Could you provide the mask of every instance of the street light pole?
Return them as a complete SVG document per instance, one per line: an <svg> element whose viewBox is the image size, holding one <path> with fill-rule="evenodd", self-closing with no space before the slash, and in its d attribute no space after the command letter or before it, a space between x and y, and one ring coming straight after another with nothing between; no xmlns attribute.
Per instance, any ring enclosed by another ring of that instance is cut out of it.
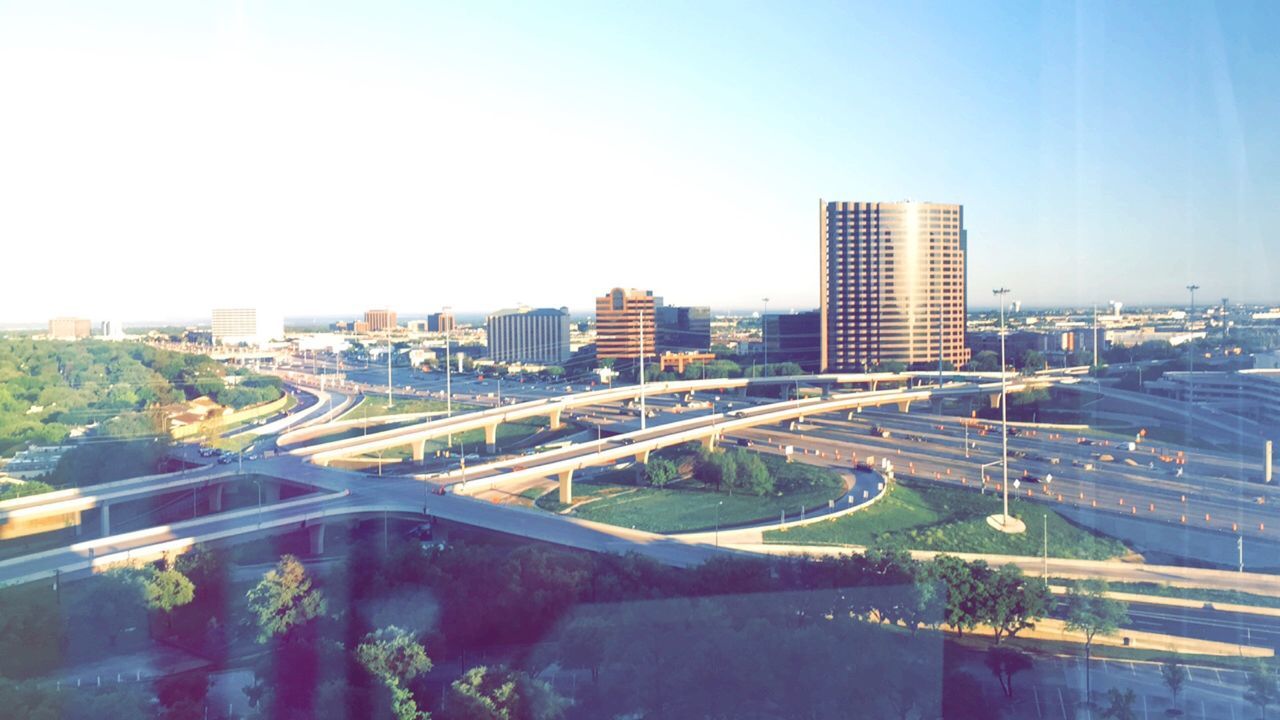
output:
<svg viewBox="0 0 1280 720"><path fill-rule="evenodd" d="M392 391L392 352L390 327L388 323L387 330L387 391L388 399L387 406L389 410L393 406Z"/></svg>
<svg viewBox="0 0 1280 720"><path fill-rule="evenodd" d="M768 359L767 328L767 315L769 298L763 298L764 307L764 311L761 317L763 356L764 364L765 368L764 372L767 372Z"/></svg>
<svg viewBox="0 0 1280 720"><path fill-rule="evenodd" d="M644 324L644 303L639 304L639 360L640 392L640 403L641 417L640 428L643 432L647 427L647 413L646 408L645 385L644 359L645 355Z"/></svg>
<svg viewBox="0 0 1280 720"><path fill-rule="evenodd" d="M717 502L716 512L715 529L715 545L718 549L719 545L718 538L719 531L719 527L720 509L724 501L721 500Z"/></svg>
<svg viewBox="0 0 1280 720"><path fill-rule="evenodd" d="M446 417L451 418L451 361L450 356L451 334L453 323L452 318L450 320L445 330L446 372ZM447 436L447 447L452 448L452 433ZM451 305L443 308L444 313L449 313L451 318ZM444 322L442 313L441 322Z"/></svg>
<svg viewBox="0 0 1280 720"><path fill-rule="evenodd" d="M1002 287L993 290L993 294L999 297L1000 303L1000 329L999 333L1001 353L1001 402L1002 450L1001 464L1002 469L1003 509L1002 526L1007 526L1009 518L1008 495L1007 403L1006 344L1005 318L1004 311L1005 296L1011 291L1007 288Z"/></svg>

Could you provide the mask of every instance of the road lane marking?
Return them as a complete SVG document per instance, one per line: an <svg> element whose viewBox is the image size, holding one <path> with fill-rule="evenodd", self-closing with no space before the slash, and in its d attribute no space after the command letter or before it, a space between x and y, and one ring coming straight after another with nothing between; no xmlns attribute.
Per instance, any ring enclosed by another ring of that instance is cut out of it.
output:
<svg viewBox="0 0 1280 720"><path fill-rule="evenodd" d="M1068 720L1069 716L1068 716L1061 688L1059 688L1058 692L1060 703L1061 708L1064 720Z"/></svg>

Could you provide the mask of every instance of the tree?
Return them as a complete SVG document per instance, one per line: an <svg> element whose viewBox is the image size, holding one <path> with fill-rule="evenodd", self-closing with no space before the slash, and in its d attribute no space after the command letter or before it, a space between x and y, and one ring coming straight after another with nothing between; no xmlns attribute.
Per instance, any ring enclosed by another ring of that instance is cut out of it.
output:
<svg viewBox="0 0 1280 720"><path fill-rule="evenodd" d="M981 351L975 355L967 365L968 370L978 372L998 372L1000 369L1000 363L999 354L993 351Z"/></svg>
<svg viewBox="0 0 1280 720"><path fill-rule="evenodd" d="M1020 359L1019 367L1029 372L1037 371L1045 369L1047 363L1045 357L1041 352L1033 350L1027 350L1022 355Z"/></svg>
<svg viewBox="0 0 1280 720"><path fill-rule="evenodd" d="M562 717L568 703L543 682L532 679L526 673L509 671L503 668L492 669L478 665L465 672L462 677L452 683L443 714L446 720L557 720Z"/></svg>
<svg viewBox="0 0 1280 720"><path fill-rule="evenodd" d="M1255 669L1248 674L1244 699L1251 704L1258 708L1262 720L1266 719L1267 708L1280 698L1280 690L1277 686L1276 675L1260 660Z"/></svg>
<svg viewBox="0 0 1280 720"><path fill-rule="evenodd" d="M935 558L930 566L930 575L942 584L945 592L942 620L962 637L965 631L971 631L981 622L980 609L982 591L990 579L991 571L986 562L981 560L970 563L954 556L940 555Z"/></svg>
<svg viewBox="0 0 1280 720"><path fill-rule="evenodd" d="M660 456L652 456L645 465L645 476L649 484L655 487L662 487L678 478L678 469L673 461Z"/></svg>
<svg viewBox="0 0 1280 720"><path fill-rule="evenodd" d="M1108 707L1102 711L1102 717L1117 720L1137 720L1137 714L1134 706L1136 699L1133 689L1125 689L1123 692L1116 688L1110 688L1108 692Z"/></svg>
<svg viewBox="0 0 1280 720"><path fill-rule="evenodd" d="M774 491L774 481L763 461L754 453L734 451L734 476L731 485L758 496L762 496Z"/></svg>
<svg viewBox="0 0 1280 720"><path fill-rule="evenodd" d="M431 670L432 664L423 647L407 632L395 626L388 626L367 635L357 649L356 655L359 662L372 674L380 679L392 693L392 703L397 720L417 720L425 716L418 708L412 693L405 685L414 678Z"/></svg>
<svg viewBox="0 0 1280 720"><path fill-rule="evenodd" d="M178 570L170 568L163 570L152 568L140 576L144 601L148 609L159 611L165 613L167 625L172 626L171 610L189 603L194 599L195 585Z"/></svg>
<svg viewBox="0 0 1280 720"><path fill-rule="evenodd" d="M1177 708L1178 696L1188 677L1188 670L1176 657L1165 661L1161 665L1161 675L1166 686L1170 689L1172 706L1170 714L1182 714Z"/></svg>
<svg viewBox="0 0 1280 720"><path fill-rule="evenodd" d="M1047 615L1052 597L1047 585L1039 578L1027 578L1020 569L1012 565L1006 565L990 575L982 594L979 617L993 628L993 636L997 645L1005 639L1014 637L1021 629L1034 626L1035 621Z"/></svg>
<svg viewBox="0 0 1280 720"><path fill-rule="evenodd" d="M1086 702L1091 702L1091 672L1090 663L1092 642L1096 636L1113 634L1128 618L1125 603L1106 597L1107 583L1101 580L1085 580L1074 583L1067 591L1067 616L1065 626L1068 631L1082 632L1085 636Z"/></svg>
<svg viewBox="0 0 1280 720"><path fill-rule="evenodd" d="M201 716L210 685L210 677L208 672L203 669L160 678L155 684L157 698L162 709L161 716L164 720L197 717Z"/></svg>
<svg viewBox="0 0 1280 720"><path fill-rule="evenodd" d="M109 647L114 647L121 629L143 608L145 603L138 571L126 568L109 571L91 579L89 593L82 606L95 627L107 635Z"/></svg>
<svg viewBox="0 0 1280 720"><path fill-rule="evenodd" d="M998 645L989 648L983 662L997 679L1006 698L1013 698L1012 678L1018 673L1031 669L1033 664L1030 656L1016 649Z"/></svg>
<svg viewBox="0 0 1280 720"><path fill-rule="evenodd" d="M326 602L321 591L313 587L304 567L294 555L283 555L276 568L267 572L259 583L247 593L249 608L258 625L258 643L264 643L276 636L287 636L290 631L322 615L326 608Z"/></svg>

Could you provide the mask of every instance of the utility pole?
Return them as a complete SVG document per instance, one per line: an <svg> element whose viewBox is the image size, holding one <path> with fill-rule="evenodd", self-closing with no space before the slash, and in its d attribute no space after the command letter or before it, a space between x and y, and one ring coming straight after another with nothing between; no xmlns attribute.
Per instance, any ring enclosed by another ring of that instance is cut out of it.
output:
<svg viewBox="0 0 1280 720"><path fill-rule="evenodd" d="M392 393L392 352L390 326L388 324L387 329L387 391L388 399L387 406L389 410L393 404Z"/></svg>
<svg viewBox="0 0 1280 720"><path fill-rule="evenodd" d="M1003 508L1002 527L1008 525L1009 516L1008 501L1008 474L1007 389L1006 340L1004 306L1005 296L1011 291L1007 288L1002 287L993 290L993 294L999 297L1000 305L1000 329L999 333L1001 353L1001 401L1002 453L1001 461L1002 469Z"/></svg>
<svg viewBox="0 0 1280 720"><path fill-rule="evenodd" d="M1244 572L1244 535L1236 535L1236 555L1239 559L1240 563L1240 572Z"/></svg>

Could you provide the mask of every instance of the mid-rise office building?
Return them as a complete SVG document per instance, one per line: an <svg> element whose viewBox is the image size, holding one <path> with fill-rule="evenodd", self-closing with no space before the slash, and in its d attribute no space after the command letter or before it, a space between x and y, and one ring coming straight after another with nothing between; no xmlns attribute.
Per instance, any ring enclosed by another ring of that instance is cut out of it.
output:
<svg viewBox="0 0 1280 720"><path fill-rule="evenodd" d="M395 311L387 309L375 309L364 312L364 321L366 324L369 332L375 332L393 330L397 327L397 315Z"/></svg>
<svg viewBox="0 0 1280 720"><path fill-rule="evenodd" d="M773 313L763 315L763 341L765 349L765 356L769 363L794 362L802 366L805 370L812 371L818 369L820 358L820 336L821 314L816 310L794 313Z"/></svg>
<svg viewBox="0 0 1280 720"><path fill-rule="evenodd" d="M965 342L967 241L961 205L918 202L820 202L820 268L821 290L820 358L822 371L858 371L890 360L910 365L937 362L940 356L958 367L970 358Z"/></svg>
<svg viewBox="0 0 1280 720"><path fill-rule="evenodd" d="M100 334L104 339L111 340L121 340L125 338L125 334L123 324L118 320L107 320L100 323Z"/></svg>
<svg viewBox="0 0 1280 720"><path fill-rule="evenodd" d="M546 364L561 364L570 357L569 335L569 314L567 308L534 308L522 307L514 309L504 309L489 315L486 320L486 330L489 358L497 362L512 362Z"/></svg>
<svg viewBox="0 0 1280 720"><path fill-rule="evenodd" d="M598 359L637 360L643 352L645 357L653 357L656 344L655 309L658 302L651 291L632 289L615 288L605 295L596 299L596 342Z"/></svg>
<svg viewBox="0 0 1280 720"><path fill-rule="evenodd" d="M89 319L69 317L60 317L49 320L48 327L48 334L51 339L58 340L68 340L72 341L91 337L91 324Z"/></svg>
<svg viewBox="0 0 1280 720"><path fill-rule="evenodd" d="M456 321L454 315L449 312L442 312L429 314L426 319L428 332L450 332L456 328Z"/></svg>
<svg viewBox="0 0 1280 720"><path fill-rule="evenodd" d="M212 310L212 338L214 344L233 345L262 345L284 337L282 317L251 308L224 308Z"/></svg>
<svg viewBox="0 0 1280 720"><path fill-rule="evenodd" d="M655 309L656 331L656 346L659 352L705 351L711 347L711 316L709 307L666 306L659 303Z"/></svg>

